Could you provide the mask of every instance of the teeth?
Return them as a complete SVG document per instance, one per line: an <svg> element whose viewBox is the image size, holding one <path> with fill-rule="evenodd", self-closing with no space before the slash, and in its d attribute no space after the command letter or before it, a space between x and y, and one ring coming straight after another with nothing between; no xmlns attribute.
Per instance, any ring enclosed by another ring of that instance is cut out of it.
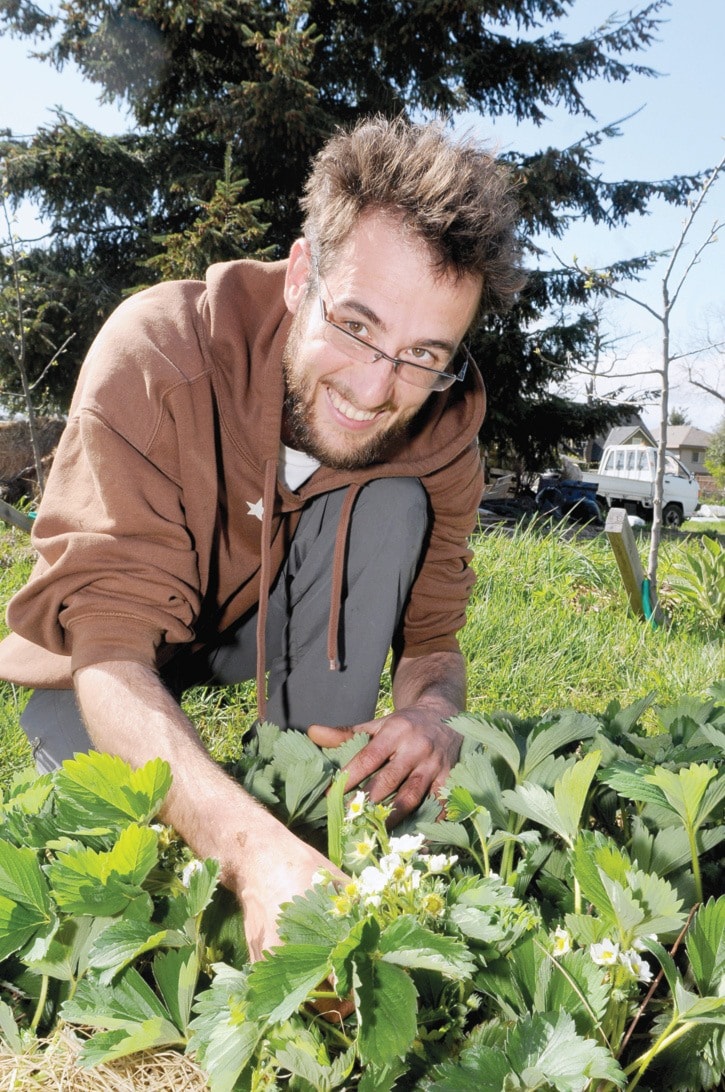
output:
<svg viewBox="0 0 725 1092"><path fill-rule="evenodd" d="M359 421L367 421L372 420L378 415L374 412L366 411L356 408L332 388L328 388L330 399L335 408L345 416L352 420Z"/></svg>

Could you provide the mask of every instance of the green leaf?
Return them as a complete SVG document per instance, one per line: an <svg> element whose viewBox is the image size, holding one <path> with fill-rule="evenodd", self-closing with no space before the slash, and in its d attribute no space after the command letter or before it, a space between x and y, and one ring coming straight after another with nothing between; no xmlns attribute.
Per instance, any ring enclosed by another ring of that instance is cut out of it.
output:
<svg viewBox="0 0 725 1092"><path fill-rule="evenodd" d="M524 1082L531 1081L523 1087L549 1086L557 1092L581 1092L589 1086L591 1080L608 1080L621 1088L626 1082L625 1074L612 1055L595 1041L578 1036L573 1020L565 1013L556 1014L536 1014L522 1019L512 1030L509 1036L507 1053L512 1067Z"/></svg>
<svg viewBox="0 0 725 1092"><path fill-rule="evenodd" d="M543 724L535 736L529 740L521 776L522 780L526 780L538 765L555 752L574 743L594 737L600 728L599 722L592 716L571 711L567 711L560 714L555 722Z"/></svg>
<svg viewBox="0 0 725 1092"><path fill-rule="evenodd" d="M344 796L348 775L347 770L341 770L335 776L327 795L328 859L338 867L342 867L343 855L343 840L342 836L344 823Z"/></svg>
<svg viewBox="0 0 725 1092"><path fill-rule="evenodd" d="M185 1041L175 1026L167 1020L156 1016L142 1021L131 1023L121 1028L96 1034L83 1045L78 1057L79 1063L85 1067L97 1066L138 1052L166 1047L185 1045Z"/></svg>
<svg viewBox="0 0 725 1092"><path fill-rule="evenodd" d="M503 793L504 802L513 811L552 831L569 844L571 841L567 824L561 815L552 794L538 785L527 782Z"/></svg>
<svg viewBox="0 0 725 1092"><path fill-rule="evenodd" d="M640 939L641 946L655 956L660 964L673 996L675 995L682 985L682 981L680 973L673 959L663 946L658 941L646 936Z"/></svg>
<svg viewBox="0 0 725 1092"><path fill-rule="evenodd" d="M444 820L434 823L421 823L417 825L417 829L424 834L429 844L441 844L466 850L470 848L470 839L467 829L461 824Z"/></svg>
<svg viewBox="0 0 725 1092"><path fill-rule="evenodd" d="M63 981L70 981L87 970L87 957L94 938L106 925L105 920L88 917L71 917L60 922L54 921L52 930L48 936L41 939L41 933L37 934L31 947L24 952L23 961L33 973L48 976Z"/></svg>
<svg viewBox="0 0 725 1092"><path fill-rule="evenodd" d="M470 738L481 744L491 752L500 756L513 772L514 776L518 777L521 761L521 757L517 744L510 734L499 728L481 715L463 714L450 719L449 723L451 727L465 737Z"/></svg>
<svg viewBox="0 0 725 1092"><path fill-rule="evenodd" d="M693 975L701 995L720 994L725 986L725 896L721 896L718 900L712 899L698 909L687 933L685 943Z"/></svg>
<svg viewBox="0 0 725 1092"><path fill-rule="evenodd" d="M338 1087L339 1083L347 1078L352 1071L355 1060L355 1052L353 1046L336 1058L332 1065L322 1063L307 1050L296 1044L291 1043L275 1051L275 1061L285 1070L307 1082L311 1089L329 1089Z"/></svg>
<svg viewBox="0 0 725 1092"><path fill-rule="evenodd" d="M207 859L200 863L201 867L194 869L189 877L188 888L186 895L188 917L194 918L204 911L211 901L217 886L220 869L220 863L213 859Z"/></svg>
<svg viewBox="0 0 725 1092"><path fill-rule="evenodd" d="M236 1083L251 1060L264 1031L264 1025L256 1022L247 1021L235 1011L216 1022L205 1045L203 1056L203 1066L210 1079L210 1086L213 1092L235 1092L240 1086Z"/></svg>
<svg viewBox="0 0 725 1092"><path fill-rule="evenodd" d="M409 916L401 916L388 925L381 933L379 947L383 960L404 967L432 970L452 979L466 979L474 973L476 965L466 946L454 938L434 933Z"/></svg>
<svg viewBox="0 0 725 1092"><path fill-rule="evenodd" d="M463 756L452 770L446 783L446 788L452 791L459 786L469 792L475 803L488 809L496 826L505 828L507 824L507 815L501 800L501 785L489 755L479 750L473 750Z"/></svg>
<svg viewBox="0 0 725 1092"><path fill-rule="evenodd" d="M121 831L116 844L107 852L97 852L89 848L79 847L58 855L48 868L52 892L58 904L66 913L91 914L98 916L112 916L124 910L132 900L142 893L141 884L157 862L157 835L149 828L132 824Z"/></svg>
<svg viewBox="0 0 725 1092"><path fill-rule="evenodd" d="M200 1064L205 1065L205 1052L213 1034L220 1024L225 1023L233 1016L236 1023L240 1022L243 1016L247 982L249 971L236 969L224 963L216 963L212 965L213 977L209 988L203 990L196 996L193 1008L196 1014L190 1024L191 1033L188 1050L196 1056ZM261 1024L258 1028L258 1034L263 1029Z"/></svg>
<svg viewBox="0 0 725 1092"><path fill-rule="evenodd" d="M24 906L33 907L45 916L49 915L49 896L47 882L40 867L37 855L34 850L17 847L8 842L0 840L0 890L5 897Z"/></svg>
<svg viewBox="0 0 725 1092"><path fill-rule="evenodd" d="M329 947L321 945L299 945L288 944L276 949L262 961L255 963L249 973L248 1008L248 1017L251 1021L264 1019L271 1024L286 1020L298 1009L312 991L316 989L329 975L331 968Z"/></svg>
<svg viewBox="0 0 725 1092"><path fill-rule="evenodd" d="M169 1021L169 1014L153 991L135 968L127 968L111 986L102 984L97 980L87 976L80 982L73 997L62 1004L61 1015L66 1022L108 1029L116 1029L145 1020L158 1018L162 1021Z"/></svg>
<svg viewBox="0 0 725 1092"><path fill-rule="evenodd" d="M507 1080L512 1077L516 1079L506 1055L500 1050L483 1044L476 1044L465 1049L457 1059L451 1059L433 1069L431 1073L432 1082L426 1085L427 1092L484 1092L499 1092L508 1087Z"/></svg>
<svg viewBox="0 0 725 1092"><path fill-rule="evenodd" d="M199 972L199 960L195 945L157 953L154 958L153 967L154 978L174 1023L182 1032L187 1033Z"/></svg>
<svg viewBox="0 0 725 1092"><path fill-rule="evenodd" d="M22 948L31 938L41 926L47 924L50 920L50 916L45 914L36 907L21 905L0 894L0 960L6 959L10 955Z"/></svg>
<svg viewBox="0 0 725 1092"><path fill-rule="evenodd" d="M550 962L551 971L545 993L538 1008L543 1011L568 1013L574 1020L579 1034L595 1033L606 1013L610 995L610 986L608 982L608 969L595 965L586 951L578 950L569 952Z"/></svg>
<svg viewBox="0 0 725 1092"><path fill-rule="evenodd" d="M129 821L147 822L157 814L170 787L171 776L168 764L156 758L135 771L118 756L92 751L87 753L79 753L73 760L66 760L55 776L56 793L65 815L75 819L77 825L86 825L89 819L96 825L125 823Z"/></svg>
<svg viewBox="0 0 725 1092"><path fill-rule="evenodd" d="M699 997L690 991L686 990L682 983L677 983L673 993L678 1019L682 1022L711 1023L725 1025L725 997Z"/></svg>
<svg viewBox="0 0 725 1092"><path fill-rule="evenodd" d="M355 961L354 992L358 1023L358 1048L362 1064L384 1065L405 1054L414 1040L417 1030L417 995L414 984L406 972L391 964L371 959L362 953Z"/></svg>
<svg viewBox="0 0 725 1092"><path fill-rule="evenodd" d="M11 1008L4 1001L0 1000L0 1043L5 1043L11 1052L18 1054L22 1051L23 1045L20 1033Z"/></svg>
<svg viewBox="0 0 725 1092"><path fill-rule="evenodd" d="M89 956L89 964L93 969L103 971L99 978L102 983L110 982L113 977L128 964L145 952L154 950L162 945L166 947L183 947L188 940L179 932L161 928L155 923L125 919L112 922L95 941Z"/></svg>
<svg viewBox="0 0 725 1092"><path fill-rule="evenodd" d="M319 753L314 757L305 762L298 763L286 771L284 783L284 795L285 805L291 819L297 817L304 807L314 802L324 791L328 783L328 777L325 771L322 757Z"/></svg>
<svg viewBox="0 0 725 1092"><path fill-rule="evenodd" d="M564 822L568 835L568 844L573 844L579 828L586 799L601 758L601 751L594 750L567 770L554 786L554 798L558 812Z"/></svg>
<svg viewBox="0 0 725 1092"><path fill-rule="evenodd" d="M452 822L461 822L471 816L476 810L478 805L469 789L459 784L451 787L447 795L446 806L446 818Z"/></svg>
<svg viewBox="0 0 725 1092"><path fill-rule="evenodd" d="M631 800L663 806L667 803L666 798L662 790L653 784L648 783L645 776L652 773L651 767L638 765L631 762L620 762L612 764L601 772L601 781L619 794Z"/></svg>
<svg viewBox="0 0 725 1092"><path fill-rule="evenodd" d="M631 870L627 872L626 885L628 893L643 910L644 916L640 924L635 930L636 937L654 933L667 935L678 932L684 923L685 915L681 912L682 900L669 882L653 873L636 870Z"/></svg>
<svg viewBox="0 0 725 1092"><path fill-rule="evenodd" d="M295 898L289 903L284 905L278 921L278 930L281 941L299 945L308 944L312 945L327 944L331 948L343 939L349 931L349 924L342 919L334 917L330 912L332 905L330 895L326 889L318 886Z"/></svg>
<svg viewBox="0 0 725 1092"><path fill-rule="evenodd" d="M645 775L645 781L660 789L669 807L679 815L687 829L695 830L706 816L700 814L700 808L707 788L711 780L717 776L717 770L705 764L697 764L681 769L676 773L661 767L656 768L651 774Z"/></svg>
<svg viewBox="0 0 725 1092"><path fill-rule="evenodd" d="M625 882L630 863L614 843L597 838L588 832L581 832L577 838L571 859L575 878L579 883L583 897L594 905L599 915L606 916L611 919L614 913L608 888L604 881L605 877L616 879L621 887Z"/></svg>

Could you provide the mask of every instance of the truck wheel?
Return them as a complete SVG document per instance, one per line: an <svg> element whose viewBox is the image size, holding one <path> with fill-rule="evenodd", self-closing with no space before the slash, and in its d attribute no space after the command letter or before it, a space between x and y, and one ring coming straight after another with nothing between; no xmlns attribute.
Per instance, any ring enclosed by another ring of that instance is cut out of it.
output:
<svg viewBox="0 0 725 1092"><path fill-rule="evenodd" d="M669 503L664 507L662 515L663 525L669 528L676 529L680 527L683 521L683 511L680 505L676 503Z"/></svg>

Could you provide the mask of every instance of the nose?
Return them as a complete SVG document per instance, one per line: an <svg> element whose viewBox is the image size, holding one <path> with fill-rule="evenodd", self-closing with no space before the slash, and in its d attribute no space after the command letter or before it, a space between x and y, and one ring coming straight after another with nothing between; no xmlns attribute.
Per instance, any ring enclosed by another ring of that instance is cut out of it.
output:
<svg viewBox="0 0 725 1092"><path fill-rule="evenodd" d="M371 360L364 362L356 362L348 373L347 382L360 408L373 410L393 401L392 397L396 382L396 372L393 362L386 356L378 354Z"/></svg>

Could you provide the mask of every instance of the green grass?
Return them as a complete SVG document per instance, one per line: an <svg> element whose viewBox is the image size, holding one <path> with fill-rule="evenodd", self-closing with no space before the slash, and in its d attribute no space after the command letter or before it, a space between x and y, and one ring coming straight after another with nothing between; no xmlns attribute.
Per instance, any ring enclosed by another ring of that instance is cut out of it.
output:
<svg viewBox="0 0 725 1092"><path fill-rule="evenodd" d="M605 537L568 540L561 529L541 531L534 525L510 535L498 530L477 536L474 563L478 576L461 641L469 666L469 708L481 712L504 709L525 717L565 706L591 712L602 711L613 698L625 705L652 691L663 704L687 694L701 694L725 674L722 633L702 630L690 613L658 629L636 618L629 609L616 562ZM660 555L660 581L664 586L671 562L686 545L685 539L663 542ZM648 542L643 537L638 544L644 561Z"/></svg>
<svg viewBox="0 0 725 1092"><path fill-rule="evenodd" d="M478 576L461 641L469 666L469 709L478 712L505 710L523 716L538 715L552 708L570 707L589 712L602 712L613 698L625 705L654 690L658 703L668 704L685 695L703 695L715 681L725 677L725 653L722 630L703 630L692 610L673 615L669 626L656 629L634 617L629 609L614 558L604 534L592 539L568 538L563 528L544 529L533 525L509 535L502 529L479 534L474 541L474 567ZM220 761L232 760L238 752L240 737L255 721L255 694L252 683L222 691L198 689L187 694L184 704L212 754ZM30 760L30 750L17 720L27 693L0 682L0 785ZM26 581L32 560L26 536L16 531L0 532L0 604L4 607L11 594ZM683 537L662 542L659 571L661 586L666 588L667 572L678 553L692 540ZM386 683L381 690L379 712L390 711L390 692ZM649 541L644 537L639 540L640 555L645 559Z"/></svg>

